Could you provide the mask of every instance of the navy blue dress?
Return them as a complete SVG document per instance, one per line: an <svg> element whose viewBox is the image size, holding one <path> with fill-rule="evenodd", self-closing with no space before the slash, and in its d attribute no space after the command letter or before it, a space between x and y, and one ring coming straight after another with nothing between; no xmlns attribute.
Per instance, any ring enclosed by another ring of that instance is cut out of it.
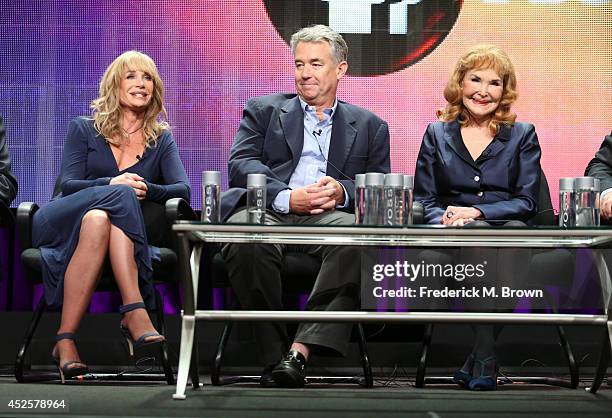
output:
<svg viewBox="0 0 612 418"><path fill-rule="evenodd" d="M134 250L143 297L147 300L152 291L151 277L152 269L152 257L158 256L156 249L148 245L141 207L133 189L126 185L108 185L112 178L126 172L136 173L145 179L148 189L146 199L162 203L171 198L178 197L190 200L190 185L176 145L170 131L165 131L159 136L156 147L146 148L141 159L132 166L120 171L110 147L96 130L91 119L79 116L70 123L68 133L63 152L61 168L61 192L34 214L33 223L33 244L41 250L43 265L43 279L46 301L49 306L60 306L63 299L63 284L65 272L78 242L82 217L93 208L106 211L111 223L122 230L134 243Z"/></svg>

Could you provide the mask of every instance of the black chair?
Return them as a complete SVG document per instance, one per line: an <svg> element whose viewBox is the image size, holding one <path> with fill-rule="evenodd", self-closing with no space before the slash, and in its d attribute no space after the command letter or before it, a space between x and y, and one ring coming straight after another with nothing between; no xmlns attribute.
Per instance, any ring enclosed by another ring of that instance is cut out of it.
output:
<svg viewBox="0 0 612 418"><path fill-rule="evenodd" d="M0 200L0 227L6 227L14 225L15 217L9 206L3 201Z"/></svg>
<svg viewBox="0 0 612 418"><path fill-rule="evenodd" d="M171 230L172 224L177 220L192 220L196 219L195 213L184 199L175 198L167 201L165 205L147 201L143 202L143 215L150 244L160 246L161 256L159 262L153 262L153 283L179 282L177 259L177 246L176 239ZM39 208L36 203L26 202L19 205L17 212L17 224L22 246L21 257L27 277L34 284L42 283L40 249L32 247L32 223L34 214ZM46 374L30 372L26 373L25 358L31 343L32 338L43 313L47 307L43 296L36 308L22 344L18 353L15 365L15 377L18 382L52 380L56 379ZM175 384L174 375L168 359L167 343L163 343L160 349L160 356L164 374L158 375L128 374L124 373L112 376L112 380L164 380L169 384ZM117 289L108 259L103 268L102 276L96 290L113 290ZM162 301L159 292L155 289L155 319L157 329L160 333L165 335L165 327ZM199 384L197 374L193 372L197 369L192 369L192 379L195 385Z"/></svg>
<svg viewBox="0 0 612 418"><path fill-rule="evenodd" d="M556 280L569 272L574 272L574 257L568 253L557 254L547 250L542 250L533 254L530 264L530 277L542 277L534 283L540 290L544 284L557 284ZM565 358L568 364L570 375L570 380L547 377L513 377L512 380L518 382L546 384L570 388L577 388L579 383L579 372L571 346L567 338L563 325L556 325L559 342L563 350ZM425 377L428 356L431 346L431 341L434 328L434 324L428 324L425 330L415 381L415 386L421 388L427 383L451 383L451 378L429 378ZM532 220L535 225L556 225L556 221L547 180L543 171L541 171L541 177L538 204L539 211ZM553 312L557 312L558 308L552 299L545 295L549 307ZM546 277L552 277L552 282L546 282Z"/></svg>
<svg viewBox="0 0 612 418"><path fill-rule="evenodd" d="M10 208L4 201L0 201L0 228L7 229L7 243L6 250L9 260L11 260L13 255L14 241L14 232L15 216L13 212ZM7 280L7 310L11 310L12 281L13 273L13 263L9 261L5 267L0 262L0 282L4 279Z"/></svg>

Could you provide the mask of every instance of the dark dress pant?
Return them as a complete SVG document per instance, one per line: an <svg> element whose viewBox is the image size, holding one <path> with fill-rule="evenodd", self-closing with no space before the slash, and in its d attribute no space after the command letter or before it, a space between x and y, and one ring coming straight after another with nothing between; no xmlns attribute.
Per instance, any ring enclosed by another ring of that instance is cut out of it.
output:
<svg viewBox="0 0 612 418"><path fill-rule="evenodd" d="M282 295L281 266L288 246L279 244L230 244L223 245L222 254L227 264L229 279L243 310L283 310ZM306 306L307 310L335 311L354 310L358 308L360 287L360 274L361 254L358 248L346 246L291 245L291 251L310 253L321 260L321 267ZM305 323L299 325L294 341L311 345L315 352L334 355L346 353L352 325L348 323ZM280 360L286 349L284 342L288 340L284 325L257 322L254 324L255 336L266 365L275 364ZM354 215L339 211L332 211L317 215L280 214L267 210L266 217L266 225L310 225L314 226L337 225L353 225ZM239 210L229 218L228 223L246 223L246 209Z"/></svg>

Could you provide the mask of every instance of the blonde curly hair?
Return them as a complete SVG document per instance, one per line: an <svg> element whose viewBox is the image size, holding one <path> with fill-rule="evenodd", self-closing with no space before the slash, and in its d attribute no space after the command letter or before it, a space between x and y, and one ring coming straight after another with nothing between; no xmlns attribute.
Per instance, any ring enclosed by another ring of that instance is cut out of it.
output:
<svg viewBox="0 0 612 418"><path fill-rule="evenodd" d="M100 82L99 91L99 97L91 102L92 114L96 130L111 144L120 145L121 140L116 138L127 139L128 135L121 127L122 113L119 97L119 88L122 77L126 71L142 71L150 76L154 85L151 100L145 112L143 127L143 135L146 147L152 147L156 145L157 139L163 131L170 128L167 122L167 112L163 104L164 86L154 61L146 54L132 50L124 53L117 57L107 68Z"/></svg>
<svg viewBox="0 0 612 418"><path fill-rule="evenodd" d="M463 96L461 84L467 72L476 69L492 69L497 72L503 82L503 91L499 106L495 111L489 123L489 128L494 135L498 133L502 124L512 125L516 119L516 114L511 111L511 106L516 100L518 96L516 90L517 84L514 66L506 53L495 45L482 44L471 47L458 61L444 90L444 96L448 103L445 107L437 111L437 117L442 121L452 121L456 120L462 125L470 124L472 117L463 104Z"/></svg>

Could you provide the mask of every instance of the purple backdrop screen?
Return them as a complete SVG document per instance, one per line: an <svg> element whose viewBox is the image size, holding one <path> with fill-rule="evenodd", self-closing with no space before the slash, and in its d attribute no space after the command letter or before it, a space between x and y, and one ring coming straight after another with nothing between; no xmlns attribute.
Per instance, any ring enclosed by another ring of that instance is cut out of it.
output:
<svg viewBox="0 0 612 418"><path fill-rule="evenodd" d="M221 170L227 188L227 157L246 100L253 96L282 91L294 92L292 55L285 39L299 26L308 23L326 23L343 33L349 43L349 75L341 81L339 98L370 109L389 122L392 145L392 170L412 174L423 131L435 118L435 110L444 105L442 92L450 70L465 48L480 42L496 43L509 53L517 69L520 97L515 107L520 120L535 123L543 151L543 165L555 197L559 177L580 175L612 125L612 2L604 0L584 1L431 1L256 0L142 1L0 1L0 112L6 120L8 142L20 188L17 201L47 202L60 167L61 151L70 119L89 113L89 104L97 95L98 82L106 66L119 54L130 49L142 50L155 60L166 85L166 100L170 123L193 187L193 207L201 208L200 179L202 170Z"/></svg>

